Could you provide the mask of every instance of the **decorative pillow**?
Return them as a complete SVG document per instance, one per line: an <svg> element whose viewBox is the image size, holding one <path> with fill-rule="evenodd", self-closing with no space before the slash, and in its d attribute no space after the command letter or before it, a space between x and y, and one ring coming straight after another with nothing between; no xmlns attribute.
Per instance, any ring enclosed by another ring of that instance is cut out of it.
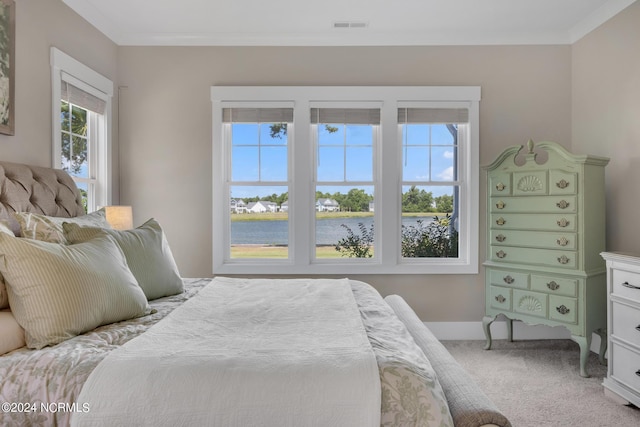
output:
<svg viewBox="0 0 640 427"><path fill-rule="evenodd" d="M1 273L0 275L0 310L9 307L8 298L4 281ZM14 236L13 232L5 220L0 220L0 232L8 234Z"/></svg>
<svg viewBox="0 0 640 427"><path fill-rule="evenodd" d="M113 237L124 253L128 265L146 296L150 300L184 292L183 283L165 235L159 223L154 219L150 219L138 228L130 230L103 229L92 227L85 227L70 223L63 223L63 229L67 240L72 243L84 242L100 234L107 234Z"/></svg>
<svg viewBox="0 0 640 427"><path fill-rule="evenodd" d="M111 228L107 221L104 209L99 210L82 216L66 218L64 217L54 217L28 212L17 212L13 214L20 226L22 237L32 239L48 242L68 244L69 242L65 239L62 227L63 222L74 223L85 226L89 226L105 228Z"/></svg>
<svg viewBox="0 0 640 427"><path fill-rule="evenodd" d="M48 345L55 344L102 325L145 315L150 312L147 300L128 267L123 253L112 237L103 234L92 240L74 245L64 245L12 237L0 232L0 270L5 278L11 309L18 323L24 328L27 347L38 349Z"/></svg>
<svg viewBox="0 0 640 427"><path fill-rule="evenodd" d="M23 328L17 323L13 315L10 311L6 310L4 311L0 311L0 355L1 355L19 348L25 346L25 337Z"/></svg>

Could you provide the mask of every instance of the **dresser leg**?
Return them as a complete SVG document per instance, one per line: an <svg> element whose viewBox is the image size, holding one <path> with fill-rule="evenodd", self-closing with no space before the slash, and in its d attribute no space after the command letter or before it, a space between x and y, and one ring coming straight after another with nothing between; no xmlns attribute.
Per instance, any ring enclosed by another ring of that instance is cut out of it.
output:
<svg viewBox="0 0 640 427"><path fill-rule="evenodd" d="M579 345L580 349L580 375L586 378L590 377L586 369L586 363L590 352L591 336L590 332L588 337L578 336L572 335L571 339Z"/></svg>
<svg viewBox="0 0 640 427"><path fill-rule="evenodd" d="M486 339L486 343L484 347L485 350L490 350L492 344L492 340L490 326L493 322L495 319L494 317L486 316L484 317L483 318L483 328Z"/></svg>
<svg viewBox="0 0 640 427"><path fill-rule="evenodd" d="M599 360L602 365L607 365L607 362L604 356L606 352L608 343L607 340L607 331L603 329L598 329L594 332L597 333L600 337Z"/></svg>

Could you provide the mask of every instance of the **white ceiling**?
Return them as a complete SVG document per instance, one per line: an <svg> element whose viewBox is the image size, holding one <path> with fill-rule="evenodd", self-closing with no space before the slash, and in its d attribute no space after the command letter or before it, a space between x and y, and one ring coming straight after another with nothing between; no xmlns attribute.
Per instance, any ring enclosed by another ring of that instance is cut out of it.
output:
<svg viewBox="0 0 640 427"><path fill-rule="evenodd" d="M322 46L432 45L534 44L571 44L637 0L315 0L171 0L62 0L70 7L119 45L185 45ZM354 22L367 24L365 28L333 28L336 22Z"/></svg>

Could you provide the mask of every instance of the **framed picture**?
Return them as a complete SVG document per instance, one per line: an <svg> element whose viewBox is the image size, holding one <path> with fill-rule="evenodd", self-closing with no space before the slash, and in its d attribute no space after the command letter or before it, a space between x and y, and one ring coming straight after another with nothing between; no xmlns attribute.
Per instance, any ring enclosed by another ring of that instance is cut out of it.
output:
<svg viewBox="0 0 640 427"><path fill-rule="evenodd" d="M15 112L15 36L15 4L14 0L0 0L0 133L10 135L14 135Z"/></svg>

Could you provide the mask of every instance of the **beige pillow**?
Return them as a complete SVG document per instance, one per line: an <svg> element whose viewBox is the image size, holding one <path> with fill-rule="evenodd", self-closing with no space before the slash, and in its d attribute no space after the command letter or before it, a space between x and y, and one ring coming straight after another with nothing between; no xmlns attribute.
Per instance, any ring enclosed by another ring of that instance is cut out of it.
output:
<svg viewBox="0 0 640 427"><path fill-rule="evenodd" d="M27 346L36 349L55 344L102 325L145 315L150 311L147 300L128 267L121 249L109 235L102 235L84 243L65 245L13 237L0 232L0 270L5 278L11 309L16 320L24 329Z"/></svg>
<svg viewBox="0 0 640 427"><path fill-rule="evenodd" d="M4 311L0 311L0 355L1 355L19 348L25 346L25 337L23 328L17 323L13 315L10 311L6 310Z"/></svg>
<svg viewBox="0 0 640 427"><path fill-rule="evenodd" d="M89 226L105 228L111 228L107 221L104 209L99 210L82 216L68 218L62 217L53 217L35 213L27 212L15 212L14 216L20 225L21 235L24 238L39 240L47 242L68 244L69 242L65 239L62 227L63 222L74 223L85 226Z"/></svg>
<svg viewBox="0 0 640 427"><path fill-rule="evenodd" d="M72 243L84 242L102 233L112 236L123 251L128 265L146 296L150 300L183 292L183 283L164 232L156 220L150 219L138 228L130 230L103 229L91 227L84 227L77 224L63 223L63 229L67 240Z"/></svg>
<svg viewBox="0 0 640 427"><path fill-rule="evenodd" d="M0 310L4 309L9 307L8 296L2 274L0 274ZM8 234L14 236L13 232L5 220L0 220L0 232Z"/></svg>

